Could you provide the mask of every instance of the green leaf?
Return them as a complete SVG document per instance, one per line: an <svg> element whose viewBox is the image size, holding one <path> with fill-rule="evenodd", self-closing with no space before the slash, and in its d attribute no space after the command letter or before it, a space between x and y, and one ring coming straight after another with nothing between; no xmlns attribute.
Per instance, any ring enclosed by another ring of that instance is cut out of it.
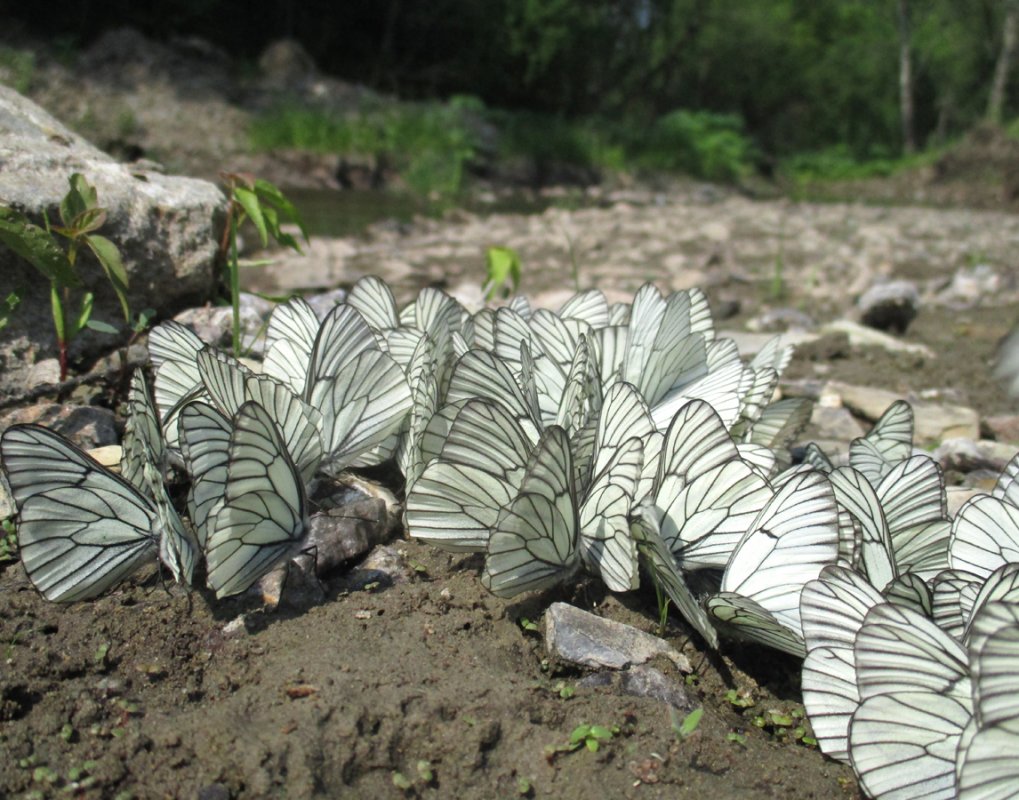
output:
<svg viewBox="0 0 1019 800"><path fill-rule="evenodd" d="M300 214L296 208L275 185L262 179L256 179L254 185L256 193L266 202L276 207L287 219L298 227L305 241L309 242L309 236Z"/></svg>
<svg viewBox="0 0 1019 800"><path fill-rule="evenodd" d="M585 740L585 745L588 750L592 752L597 752L599 749L599 741L595 738L589 738Z"/></svg>
<svg viewBox="0 0 1019 800"><path fill-rule="evenodd" d="M593 725L590 729L590 735L595 738L604 741L611 740L613 737L613 731L606 727L599 725Z"/></svg>
<svg viewBox="0 0 1019 800"><path fill-rule="evenodd" d="M92 200L91 206L95 206L96 202L95 190L80 173L73 173L69 179L70 188L61 201L59 208L59 215L65 228L73 228L73 222L77 217L90 208L89 200Z"/></svg>
<svg viewBox="0 0 1019 800"><path fill-rule="evenodd" d="M674 726L677 736L681 739L686 739L696 730L703 714L703 708L697 708L687 714L678 726Z"/></svg>
<svg viewBox="0 0 1019 800"><path fill-rule="evenodd" d="M73 340L78 333L88 324L92 314L94 299L94 294L90 292L86 292L82 298L81 308L77 319L68 333L67 341Z"/></svg>
<svg viewBox="0 0 1019 800"><path fill-rule="evenodd" d="M103 268L116 294L126 321L130 321L130 310L127 296L128 282L128 276L117 247L110 240L103 236L93 234L85 237L85 241Z"/></svg>
<svg viewBox="0 0 1019 800"><path fill-rule="evenodd" d="M32 223L22 214L8 207L0 206L0 240L18 255L27 261L49 280L56 282L59 286L77 287L81 286L81 281L74 271L65 253L46 230Z"/></svg>
<svg viewBox="0 0 1019 800"><path fill-rule="evenodd" d="M515 291L519 285L521 276L521 264L519 256L516 251L510 248L494 246L487 249L486 254L486 300L494 299L500 291L504 297ZM510 288L506 287L507 282L511 284Z"/></svg>
<svg viewBox="0 0 1019 800"><path fill-rule="evenodd" d="M70 233L72 237L88 234L102 227L105 223L107 219L107 211L103 208L90 208L77 215L72 221L70 227Z"/></svg>
<svg viewBox="0 0 1019 800"><path fill-rule="evenodd" d="M258 231L262 247L268 246L268 232L262 209L258 197L253 191L236 185L233 189L233 196L243 209Z"/></svg>
<svg viewBox="0 0 1019 800"><path fill-rule="evenodd" d="M583 724L576 727L571 733L569 740L571 744L577 744L588 738L591 731L591 726Z"/></svg>
<svg viewBox="0 0 1019 800"><path fill-rule="evenodd" d="M119 332L117 328L110 324L99 320L90 320L85 323L85 326L92 330L106 334L117 335Z"/></svg>
<svg viewBox="0 0 1019 800"><path fill-rule="evenodd" d="M54 328L58 343L66 342L66 325L65 314L60 289L56 283L52 281L50 294L51 302L51 311L54 323Z"/></svg>

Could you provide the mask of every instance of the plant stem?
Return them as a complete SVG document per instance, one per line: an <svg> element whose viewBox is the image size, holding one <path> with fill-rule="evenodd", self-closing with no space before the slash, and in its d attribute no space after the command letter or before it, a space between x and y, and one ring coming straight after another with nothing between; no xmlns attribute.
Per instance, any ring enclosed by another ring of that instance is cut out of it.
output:
<svg viewBox="0 0 1019 800"><path fill-rule="evenodd" d="M51 306L58 347L59 357L60 381L65 381L67 377L68 364L67 353L67 345L65 333L65 325L64 308L59 287L56 282L51 282Z"/></svg>
<svg viewBox="0 0 1019 800"><path fill-rule="evenodd" d="M239 288L239 263L237 249L236 217L231 215L230 224L230 247L229 272L233 326L233 348L235 357L239 358L241 352L240 337Z"/></svg>

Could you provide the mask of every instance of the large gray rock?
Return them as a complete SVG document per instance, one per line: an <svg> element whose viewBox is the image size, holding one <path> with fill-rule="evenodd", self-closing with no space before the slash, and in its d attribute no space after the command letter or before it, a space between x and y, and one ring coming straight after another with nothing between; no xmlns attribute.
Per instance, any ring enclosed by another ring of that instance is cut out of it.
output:
<svg viewBox="0 0 1019 800"><path fill-rule="evenodd" d="M108 210L108 220L100 232L119 246L130 281L130 303L135 311L151 307L164 317L188 305L200 304L211 297L214 285L214 257L225 217L226 199L215 185L204 181L137 170L117 162L62 125L43 110L14 91L0 85L0 203L18 208L40 224L46 211L51 221L58 219L59 200L67 193L69 175L79 171L96 187L100 205ZM0 399L19 394L32 365L38 360L57 354L49 301L49 286L33 268L0 244L0 267L4 290L18 289L23 299L7 328L0 332ZM96 294L93 318L117 325L123 322L120 308L102 270L89 253L79 257L79 272L87 288ZM112 336L86 331L76 340L71 357L90 357L117 344Z"/></svg>

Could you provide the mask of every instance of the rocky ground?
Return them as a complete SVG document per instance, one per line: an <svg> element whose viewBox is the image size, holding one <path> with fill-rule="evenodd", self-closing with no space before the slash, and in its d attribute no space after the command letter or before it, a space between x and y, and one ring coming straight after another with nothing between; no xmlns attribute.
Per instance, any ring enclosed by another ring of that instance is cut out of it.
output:
<svg viewBox="0 0 1019 800"><path fill-rule="evenodd" d="M663 631L670 651L622 671L580 665L548 650L545 610L558 599L647 632L657 631L655 599L646 592L612 596L591 585L506 603L481 588L477 558L448 556L399 535L362 564L327 578L324 603L287 603L269 613L252 597L216 602L207 592L182 593L152 572L95 602L58 606L41 600L14 559L0 561L0 786L0 795L24 797L349 797L610 797L825 798L858 796L851 772L795 740L798 663L774 652L728 643L715 655L675 619ZM1003 212L755 200L716 187L683 185L666 192L591 190L580 209L552 208L538 216L451 213L441 219L376 225L360 237L314 240L304 256L278 255L276 265L247 275L251 288L271 292L331 290L371 273L388 279L405 302L423 285L440 285L470 304L479 300L486 246L513 246L525 265L520 291L554 307L576 287L598 286L614 300L627 298L647 279L666 289L704 287L720 327L748 354L775 331L801 343L781 390L818 400L805 440L818 439L835 455L867 428L895 396L909 398L917 408L918 445L937 450L957 503L1019 448L1017 406L991 376L996 343L1019 318L1018 218ZM42 415L94 447L118 440L120 384L100 381L69 396L31 392L0 424ZM613 734L596 748L569 749L570 735L582 724L606 726ZM705 713L693 735L680 736L674 728L697 706ZM223 310L191 311L190 321L221 326ZM265 305L253 297L247 304L253 329ZM59 406L39 409L36 395ZM887 331L860 324L876 319Z"/></svg>

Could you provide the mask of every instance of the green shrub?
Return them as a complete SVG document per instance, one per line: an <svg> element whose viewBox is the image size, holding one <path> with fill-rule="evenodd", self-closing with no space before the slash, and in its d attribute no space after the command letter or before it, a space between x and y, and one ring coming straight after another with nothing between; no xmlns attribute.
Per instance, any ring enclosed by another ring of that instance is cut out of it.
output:
<svg viewBox="0 0 1019 800"><path fill-rule="evenodd" d="M636 162L646 167L675 171L710 180L725 181L736 180L751 173L754 155L754 146L744 132L742 120L736 115L677 110L660 117L651 128L647 136L633 143Z"/></svg>

